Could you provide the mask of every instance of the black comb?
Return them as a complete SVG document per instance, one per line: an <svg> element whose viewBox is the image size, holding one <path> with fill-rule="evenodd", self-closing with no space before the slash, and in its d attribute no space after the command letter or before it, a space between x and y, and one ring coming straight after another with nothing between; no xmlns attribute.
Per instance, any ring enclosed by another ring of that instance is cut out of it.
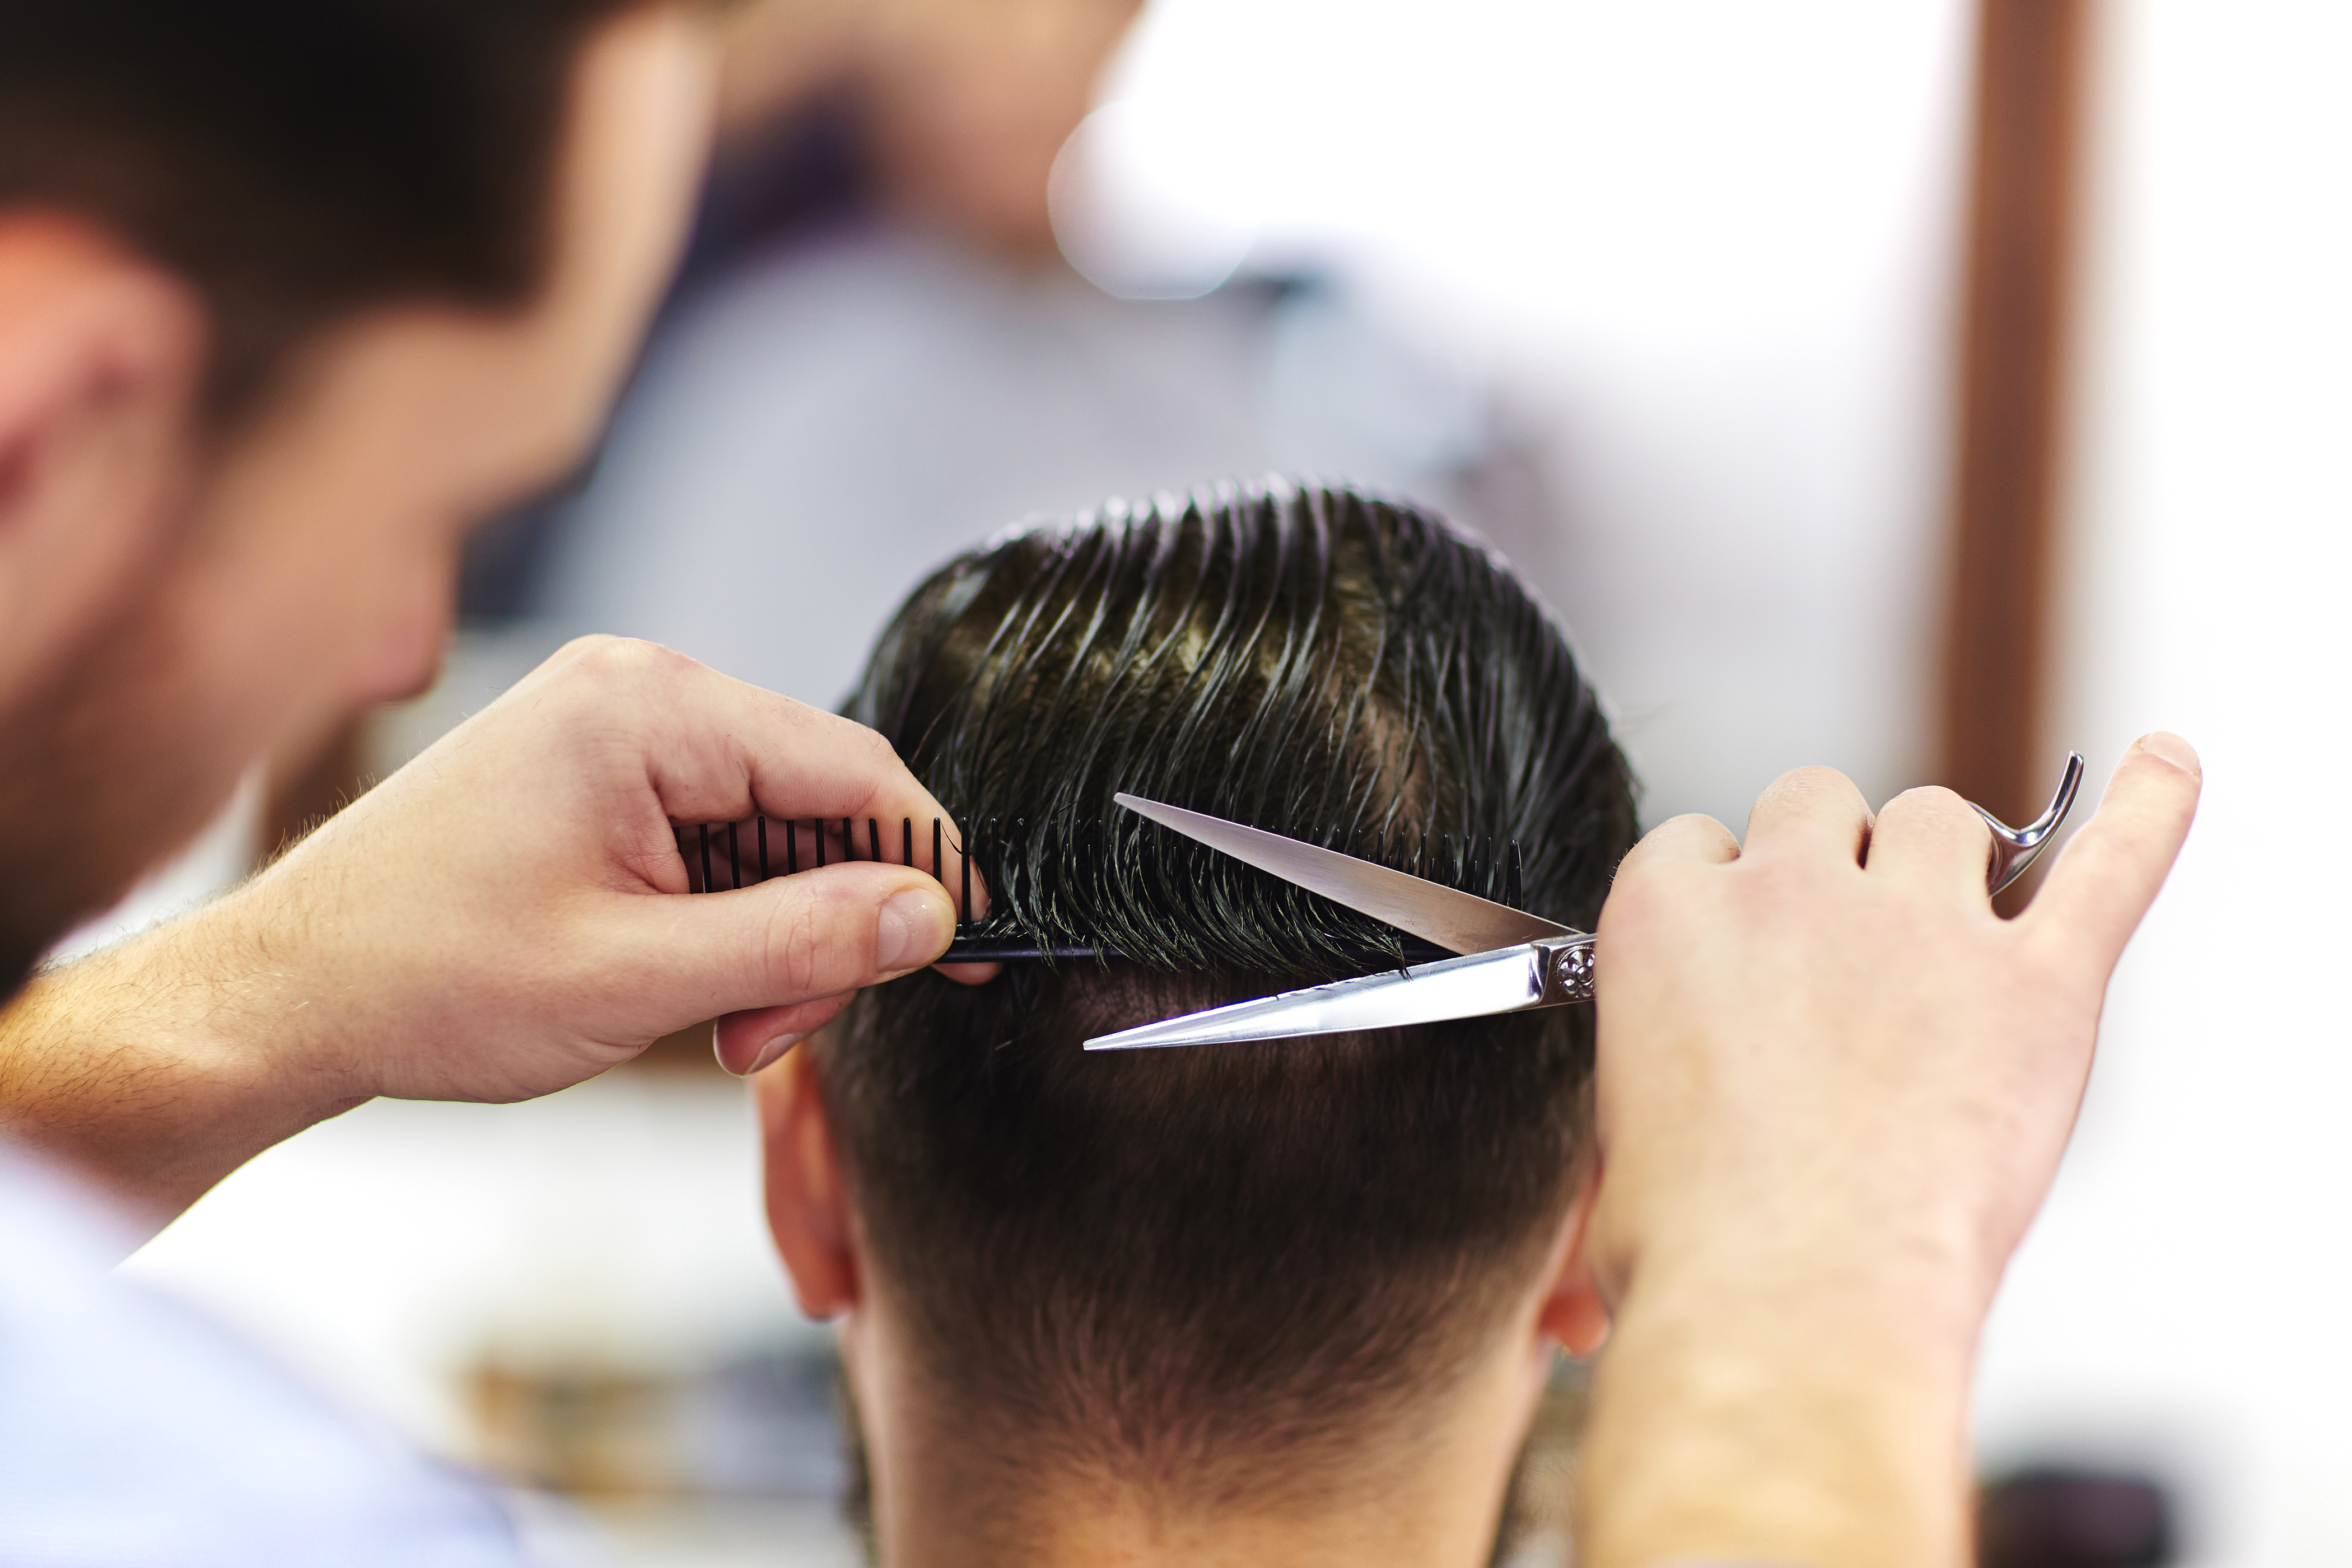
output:
<svg viewBox="0 0 2352 1568"><path fill-rule="evenodd" d="M928 867L918 863L915 821L905 817L888 847L898 850L895 860L885 855L886 837L877 819L784 820L759 816L741 822L675 826L673 830L692 893L735 889L800 871L803 863L818 868L834 860L866 860L913 866L939 879L957 903L960 921L941 963L1087 958L1112 961L1121 954L1094 942L1043 943L1003 910L974 920L972 870L974 860L1000 862L1007 847L1024 836L1026 823L1017 818L1010 834L991 818L975 836L968 855L958 846L961 873L953 882L940 874L948 842L941 819L931 819ZM1518 842L1465 838L1458 847L1450 835L1433 843L1423 834L1409 848L1403 837L1383 837L1360 858L1517 908L1522 896L1522 858ZM1408 935L1400 943L1402 959L1415 964L1456 956L1449 951ZM1348 836L1336 827L1318 842L1337 848ZM747 866L746 839L753 854Z"/></svg>

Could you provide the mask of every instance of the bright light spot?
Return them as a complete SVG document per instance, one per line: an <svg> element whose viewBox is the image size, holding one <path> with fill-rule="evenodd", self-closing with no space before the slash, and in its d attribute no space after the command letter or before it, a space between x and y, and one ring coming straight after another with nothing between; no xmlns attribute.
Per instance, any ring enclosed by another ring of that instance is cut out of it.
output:
<svg viewBox="0 0 2352 1568"><path fill-rule="evenodd" d="M1165 101L1124 99L1097 108L1074 132L1056 159L1048 192L1057 243L1071 266L1108 293L1124 299L1191 299L1221 286L1244 258L1256 234L1224 159L1204 154L1193 116Z"/></svg>

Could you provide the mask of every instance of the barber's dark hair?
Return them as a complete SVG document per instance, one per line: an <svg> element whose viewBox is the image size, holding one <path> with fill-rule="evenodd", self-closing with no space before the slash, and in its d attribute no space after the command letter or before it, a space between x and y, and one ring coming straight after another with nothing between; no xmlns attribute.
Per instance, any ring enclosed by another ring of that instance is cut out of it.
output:
<svg viewBox="0 0 2352 1568"><path fill-rule="evenodd" d="M0 0L0 208L58 208L88 216L196 285L213 314L212 406L225 414L256 390L288 349L324 322L367 305L412 296L499 307L522 300L542 274L552 174L577 46L589 27L637 0Z"/></svg>
<svg viewBox="0 0 2352 1568"><path fill-rule="evenodd" d="M1518 839L1528 908L1588 927L1636 827L1629 771L1559 630L1488 548L1413 507L1350 491L1272 484L1164 499L1013 532L947 564L910 596L883 637L849 710L887 735L961 822L1028 820L1006 892L1029 929L1103 941L1124 958L1016 965L978 989L922 973L860 995L818 1047L819 1080L876 1258L909 1309L925 1373L970 1425L963 1443L1027 1468L1059 1464L1227 1501L1337 1477L1369 1422L1398 1417L1451 1376L1533 1271L1572 1193L1593 1045L1589 1013L1572 1008L1349 1036L1181 1050L1085 1054L1089 1035L1348 971L1391 932L1244 868L1208 865L1186 842L1112 806L1120 788L1293 835L1364 841L1399 831Z"/></svg>

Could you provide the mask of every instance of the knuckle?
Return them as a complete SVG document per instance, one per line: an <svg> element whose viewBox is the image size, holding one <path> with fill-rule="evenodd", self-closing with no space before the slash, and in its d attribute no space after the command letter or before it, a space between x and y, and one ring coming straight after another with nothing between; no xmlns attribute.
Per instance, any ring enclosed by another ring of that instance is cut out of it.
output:
<svg viewBox="0 0 2352 1568"><path fill-rule="evenodd" d="M1889 812L1899 807L1907 813L1915 813L1933 818L1973 823L1977 820L1974 810L1963 797L1948 786L1929 784L1911 787L1900 793L1887 805Z"/></svg>
<svg viewBox="0 0 2352 1568"><path fill-rule="evenodd" d="M581 639L583 646L576 661L577 668L600 679L625 680L695 668L695 660L660 644L638 638L604 635Z"/></svg>
<svg viewBox="0 0 2352 1568"><path fill-rule="evenodd" d="M585 634L570 639L558 651L557 657L568 662L575 662L592 656L604 647L619 639L608 634Z"/></svg>
<svg viewBox="0 0 2352 1568"><path fill-rule="evenodd" d="M1644 925L1656 921L1672 921L1675 912L1695 897L1704 896L1706 884L1702 874L1708 868L1685 862L1670 862L1653 859L1630 863L1612 886L1603 910L1604 918L1614 925Z"/></svg>
<svg viewBox="0 0 2352 1568"><path fill-rule="evenodd" d="M1827 765L1812 764L1794 769L1782 774L1772 787L1793 795L1809 797L1828 796L1859 796L1855 787L1843 773Z"/></svg>
<svg viewBox="0 0 2352 1568"><path fill-rule="evenodd" d="M835 716L828 716L838 728L825 738L828 746L845 767L838 776L845 784L854 782L867 806L877 798L891 798L908 777L904 763L887 737L866 726Z"/></svg>
<svg viewBox="0 0 2352 1568"><path fill-rule="evenodd" d="M851 724L851 731L868 765L879 771L893 773L900 771L902 764L897 751L888 739L879 731L854 721L844 721Z"/></svg>
<svg viewBox="0 0 2352 1568"><path fill-rule="evenodd" d="M1704 814L1693 813L1672 817L1652 828L1620 862L1615 875L1618 882L1664 874L1664 868L1676 862L1675 847L1685 845L1706 846L1736 857L1739 842L1720 822Z"/></svg>
<svg viewBox="0 0 2352 1568"><path fill-rule="evenodd" d="M784 713L797 724L823 737L825 745L833 752L871 756L881 752L895 755L887 739L877 731L858 721L786 697L777 697Z"/></svg>

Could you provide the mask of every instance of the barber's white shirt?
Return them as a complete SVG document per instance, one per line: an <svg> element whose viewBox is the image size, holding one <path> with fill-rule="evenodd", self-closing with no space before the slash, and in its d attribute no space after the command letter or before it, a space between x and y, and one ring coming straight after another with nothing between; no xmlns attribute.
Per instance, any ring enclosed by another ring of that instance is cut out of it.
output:
<svg viewBox="0 0 2352 1568"><path fill-rule="evenodd" d="M18 1568L285 1568L299 1565L516 1568L522 1556L505 1510L482 1486L344 1412L224 1329L168 1297L118 1277L111 1268L133 1241L104 1204L20 1151L0 1142L0 1564Z"/></svg>

